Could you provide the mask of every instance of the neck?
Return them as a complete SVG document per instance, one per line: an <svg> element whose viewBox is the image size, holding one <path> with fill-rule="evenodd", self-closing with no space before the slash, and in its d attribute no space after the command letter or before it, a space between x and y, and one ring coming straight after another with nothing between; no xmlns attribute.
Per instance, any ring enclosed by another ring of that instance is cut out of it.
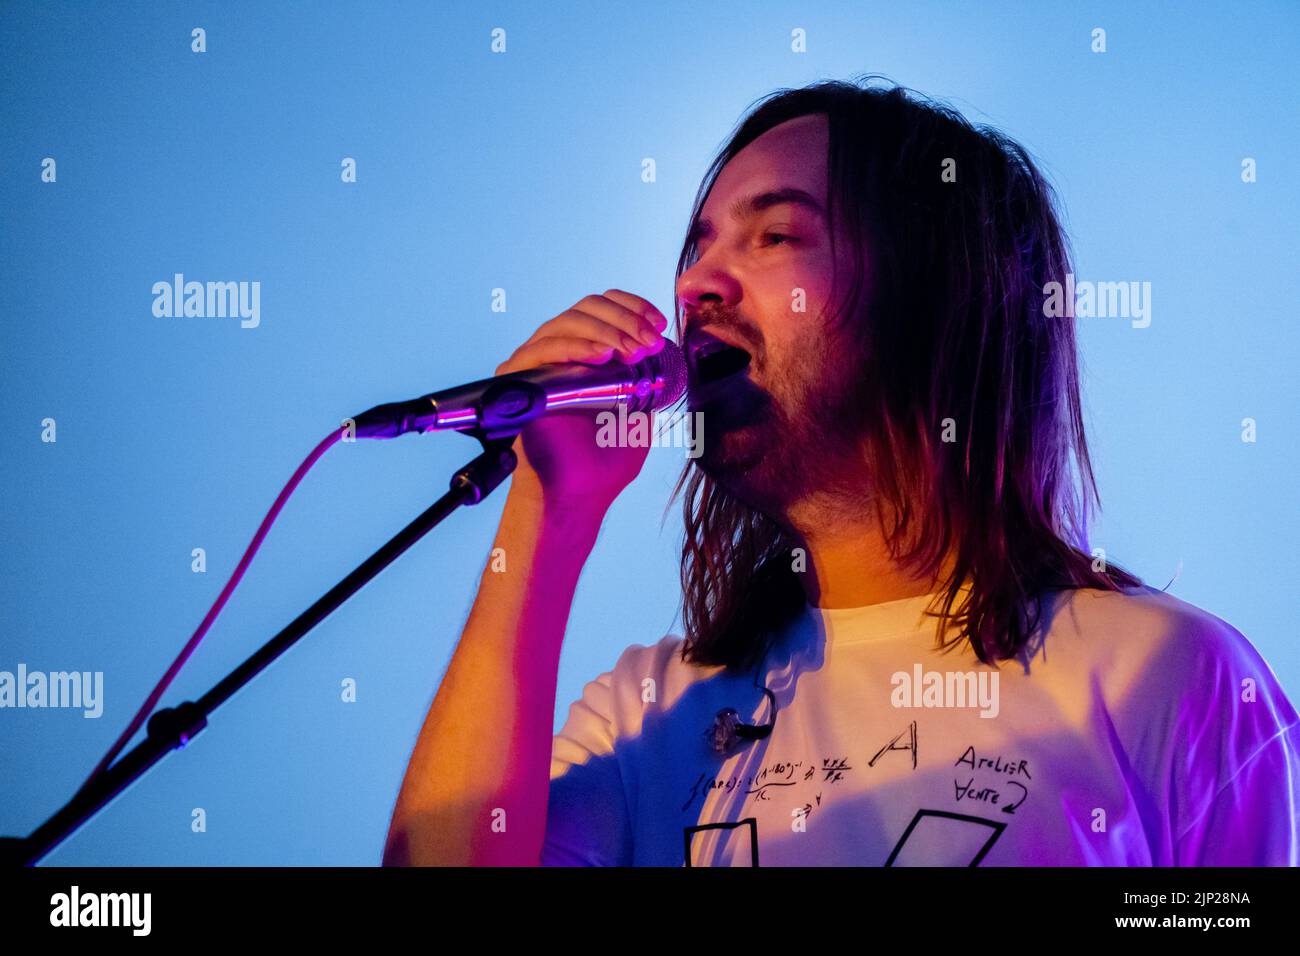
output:
<svg viewBox="0 0 1300 956"><path fill-rule="evenodd" d="M788 513L788 525L807 553L808 567L801 577L808 603L826 609L865 606L929 594L939 588L939 579L903 566L892 557L873 513L860 499L851 506L830 501L805 501Z"/></svg>

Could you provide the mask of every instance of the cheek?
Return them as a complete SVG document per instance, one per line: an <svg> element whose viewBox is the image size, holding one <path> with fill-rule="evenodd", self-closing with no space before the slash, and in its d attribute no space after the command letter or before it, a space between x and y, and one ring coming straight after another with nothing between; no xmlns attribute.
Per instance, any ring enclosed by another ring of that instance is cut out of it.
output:
<svg viewBox="0 0 1300 956"><path fill-rule="evenodd" d="M793 327L805 335L825 325L826 312L830 309L834 278L829 259L818 256L792 257L785 262L772 264L750 288L750 298L755 301L762 316L763 330L770 344L781 338L783 330Z"/></svg>
<svg viewBox="0 0 1300 956"><path fill-rule="evenodd" d="M791 259L786 268L781 270L781 285L785 298L785 306L794 318L803 323L821 322L823 313L830 309L835 277L832 263L828 251L825 255L811 254Z"/></svg>
<svg viewBox="0 0 1300 956"><path fill-rule="evenodd" d="M805 254L774 257L745 282L745 300L750 308L740 307L762 336L762 354L757 361L757 370L777 378L803 378L821 366L839 346L839 334L829 315L834 277L829 253L811 252Z"/></svg>
<svg viewBox="0 0 1300 956"><path fill-rule="evenodd" d="M819 311L831 296L832 272L819 260L791 257L784 263L774 265L764 274L759 291L771 312L786 312L801 319Z"/></svg>
<svg viewBox="0 0 1300 956"><path fill-rule="evenodd" d="M758 370L763 381L776 393L787 397L805 393L830 372L826 364L834 360L835 343L828 330L809 314L796 314L786 316L780 328L770 326L766 329L763 352L758 364Z"/></svg>

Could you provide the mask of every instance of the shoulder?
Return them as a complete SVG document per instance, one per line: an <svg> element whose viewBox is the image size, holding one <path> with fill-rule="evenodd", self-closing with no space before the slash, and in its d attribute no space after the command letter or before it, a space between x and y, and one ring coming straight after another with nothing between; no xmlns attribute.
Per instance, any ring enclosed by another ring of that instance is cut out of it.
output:
<svg viewBox="0 0 1300 956"><path fill-rule="evenodd" d="M684 637L670 633L653 644L632 644L623 651L609 674L611 688L615 694L635 694L639 699L648 682L653 680L657 696L667 695L673 696L694 682L715 674L724 668L713 666L702 666L682 660Z"/></svg>
<svg viewBox="0 0 1300 956"><path fill-rule="evenodd" d="M672 659L679 658L684 639L680 635L669 634L652 644L631 644L622 651L613 669L615 674L625 674L648 669L663 670L671 666Z"/></svg>
<svg viewBox="0 0 1300 956"><path fill-rule="evenodd" d="M670 708L683 697L693 685L718 673L723 667L697 665L681 660L684 638L670 633L653 644L632 644L623 650L612 667L586 683L580 698L571 704L567 727L573 727L599 716L603 735L608 737L607 744L620 736L639 733L647 710Z"/></svg>
<svg viewBox="0 0 1300 956"><path fill-rule="evenodd" d="M1207 676L1226 667L1264 669L1272 679L1272 674L1254 646L1239 630L1215 614L1165 592L1146 586L1116 591L1081 589L1065 592L1051 614L1051 634L1084 641L1097 655L1118 663L1158 662L1167 676Z"/></svg>
<svg viewBox="0 0 1300 956"><path fill-rule="evenodd" d="M602 701L615 701L633 694L638 695L646 680L653 680L658 687L681 687L722 670L722 667L703 667L683 661L681 656L684 640L681 636L669 634L652 644L631 644L624 649L610 668L587 681L583 694L584 699L595 698Z"/></svg>
<svg viewBox="0 0 1300 956"><path fill-rule="evenodd" d="M1145 585L1116 591L1087 588L1075 589L1065 592L1065 605L1093 625L1118 625L1147 632L1163 633L1176 632L1200 635L1211 639L1233 629L1222 619L1205 610L1165 592Z"/></svg>
<svg viewBox="0 0 1300 956"><path fill-rule="evenodd" d="M552 756L552 777L563 774L571 764L584 762L593 754L611 754L619 737L640 727L643 689L646 678L660 684L663 675L672 669L672 662L682 639L669 634L653 645L633 644L622 651L611 668L586 681L579 697L571 702L563 726L554 738Z"/></svg>
<svg viewBox="0 0 1300 956"><path fill-rule="evenodd" d="M1057 611L1048 640L1048 654L1055 634L1084 649L1079 656L1123 700L1124 710L1147 727L1166 724L1179 728L1186 746L1193 747L1218 737L1242 759L1298 722L1297 712L1267 661L1241 631L1213 613L1161 591L1145 587L1116 592L1083 589L1068 595Z"/></svg>

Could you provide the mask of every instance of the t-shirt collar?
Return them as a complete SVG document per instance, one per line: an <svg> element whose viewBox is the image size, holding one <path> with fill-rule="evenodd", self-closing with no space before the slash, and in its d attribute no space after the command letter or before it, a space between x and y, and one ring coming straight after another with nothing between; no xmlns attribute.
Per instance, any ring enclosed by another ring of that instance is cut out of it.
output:
<svg viewBox="0 0 1300 956"><path fill-rule="evenodd" d="M926 613L927 609L936 611L942 608L943 600L938 596L943 592L935 591L927 594L853 608L821 608L810 604L805 606L804 615L824 633L827 644L838 644L905 636L936 628L938 618ZM963 598L959 595L954 611Z"/></svg>

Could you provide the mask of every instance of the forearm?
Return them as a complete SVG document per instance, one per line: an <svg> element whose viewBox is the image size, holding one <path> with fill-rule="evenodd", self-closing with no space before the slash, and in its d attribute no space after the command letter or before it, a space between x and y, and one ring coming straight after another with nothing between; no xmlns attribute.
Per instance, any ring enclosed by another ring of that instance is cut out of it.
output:
<svg viewBox="0 0 1300 956"><path fill-rule="evenodd" d="M533 485L512 484L493 550L461 638L417 739L394 811L384 855L385 865L536 865L544 838L559 654L577 580L596 537L601 519L576 509L547 508Z"/></svg>

